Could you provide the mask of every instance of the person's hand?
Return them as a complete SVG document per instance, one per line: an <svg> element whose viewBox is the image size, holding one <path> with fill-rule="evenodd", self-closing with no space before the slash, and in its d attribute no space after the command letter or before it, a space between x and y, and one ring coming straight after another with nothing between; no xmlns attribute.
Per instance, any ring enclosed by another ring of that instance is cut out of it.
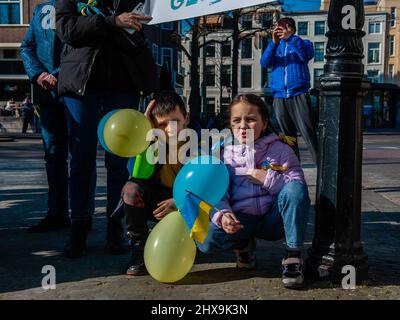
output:
<svg viewBox="0 0 400 320"><path fill-rule="evenodd" d="M123 188L121 194L123 201L125 204L139 208L144 208L145 206L143 199L143 192L139 185L133 182L127 182Z"/></svg>
<svg viewBox="0 0 400 320"><path fill-rule="evenodd" d="M224 231L229 234L233 234L240 230L241 229L245 228L244 227L237 219L235 215L231 212L226 212L228 213L224 213L221 220L221 225Z"/></svg>
<svg viewBox="0 0 400 320"><path fill-rule="evenodd" d="M160 220L170 213L174 211L176 211L175 203L173 198L171 198L163 201L157 204L157 209L153 211L153 213L154 217L158 220Z"/></svg>
<svg viewBox="0 0 400 320"><path fill-rule="evenodd" d="M148 120L149 120L152 127L153 128L155 128L155 125L154 120L151 114L152 114L152 111L156 105L156 101L155 100L151 100L146 109L146 110L144 114Z"/></svg>
<svg viewBox="0 0 400 320"><path fill-rule="evenodd" d="M249 176L249 177L253 183L261 185L263 185L266 178L268 172L264 170L256 169L251 169L247 172Z"/></svg>
<svg viewBox="0 0 400 320"><path fill-rule="evenodd" d="M278 26L274 28L272 35L273 42L276 44L279 44L280 42L280 37L277 35L281 33L281 27Z"/></svg>
<svg viewBox="0 0 400 320"><path fill-rule="evenodd" d="M42 87L43 89L51 91L52 90L56 89L57 85L57 78L47 72L43 72L38 78L37 81L38 85Z"/></svg>
<svg viewBox="0 0 400 320"><path fill-rule="evenodd" d="M279 26L277 32L277 37L278 35L279 39L282 39L287 40L285 39L289 38L289 30L287 28Z"/></svg>
<svg viewBox="0 0 400 320"><path fill-rule="evenodd" d="M152 17L133 13L131 12L125 12L121 14L117 16L116 15L115 21L117 26L123 28L128 28L133 29L139 32L142 28L142 23L140 23L144 21L148 21L152 20Z"/></svg>

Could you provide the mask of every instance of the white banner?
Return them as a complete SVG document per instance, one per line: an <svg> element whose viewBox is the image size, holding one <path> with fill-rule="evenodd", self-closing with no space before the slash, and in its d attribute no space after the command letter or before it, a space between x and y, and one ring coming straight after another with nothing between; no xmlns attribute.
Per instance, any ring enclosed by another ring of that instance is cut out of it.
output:
<svg viewBox="0 0 400 320"><path fill-rule="evenodd" d="M145 14L154 17L148 24L156 24L186 19L223 12L267 3L276 1L274 0L145 0L144 5L140 10Z"/></svg>

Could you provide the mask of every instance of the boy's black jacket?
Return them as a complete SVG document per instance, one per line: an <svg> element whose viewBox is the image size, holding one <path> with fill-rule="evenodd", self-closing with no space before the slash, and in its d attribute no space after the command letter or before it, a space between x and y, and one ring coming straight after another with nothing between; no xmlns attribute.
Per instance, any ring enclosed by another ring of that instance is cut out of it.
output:
<svg viewBox="0 0 400 320"><path fill-rule="evenodd" d="M81 96L85 94L90 76L95 68L96 74L109 74L110 78L105 79L111 84L121 82L121 84L129 82L137 92L143 95L148 95L153 92L157 91L157 72L150 50L145 39L143 31L130 35L115 25L115 16L123 12L131 12L139 0L98 0L98 7L106 16L97 15L83 16L79 13L76 0L58 0L56 4L56 25L57 33L64 44L64 49L61 60L61 68L58 81L58 90L60 95L76 95ZM106 57L107 63L95 63L100 51L101 57ZM100 68L107 68L106 71ZM127 75L130 81L126 80ZM115 11L113 15L111 9Z"/></svg>

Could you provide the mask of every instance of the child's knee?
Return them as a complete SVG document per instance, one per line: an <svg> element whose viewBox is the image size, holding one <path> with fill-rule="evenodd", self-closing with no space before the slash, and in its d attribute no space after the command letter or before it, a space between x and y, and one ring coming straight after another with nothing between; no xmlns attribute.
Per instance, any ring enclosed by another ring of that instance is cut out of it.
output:
<svg viewBox="0 0 400 320"><path fill-rule="evenodd" d="M292 181L287 184L282 191L284 192L279 196L282 196L288 201L292 204L297 205L305 205L310 203L310 200L307 185L301 183L297 181Z"/></svg>
<svg viewBox="0 0 400 320"><path fill-rule="evenodd" d="M121 192L121 197L124 203L125 204L131 206L135 206L136 202L136 199L138 195L140 188L138 184L128 181L124 186Z"/></svg>

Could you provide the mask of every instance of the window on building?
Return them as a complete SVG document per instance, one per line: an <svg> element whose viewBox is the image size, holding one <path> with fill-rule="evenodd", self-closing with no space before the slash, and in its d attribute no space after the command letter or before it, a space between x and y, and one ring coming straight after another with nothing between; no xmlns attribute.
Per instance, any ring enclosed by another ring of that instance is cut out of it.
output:
<svg viewBox="0 0 400 320"><path fill-rule="evenodd" d="M317 42L314 44L315 50L314 61L317 62L323 62L324 60L324 42Z"/></svg>
<svg viewBox="0 0 400 320"><path fill-rule="evenodd" d="M206 57L213 58L215 57L215 43L211 43L206 45Z"/></svg>
<svg viewBox="0 0 400 320"><path fill-rule="evenodd" d="M381 34L381 22L369 22L369 34Z"/></svg>
<svg viewBox="0 0 400 320"><path fill-rule="evenodd" d="M22 24L21 9L21 0L0 0L0 25L3 24Z"/></svg>
<svg viewBox="0 0 400 320"><path fill-rule="evenodd" d="M303 36L307 36L308 34L308 22L298 22L298 35Z"/></svg>
<svg viewBox="0 0 400 320"><path fill-rule="evenodd" d="M241 65L241 88L252 88L252 66L250 65Z"/></svg>
<svg viewBox="0 0 400 320"><path fill-rule="evenodd" d="M207 65L206 67L205 78L206 86L215 87L215 66L213 65Z"/></svg>
<svg viewBox="0 0 400 320"><path fill-rule="evenodd" d="M182 52L180 50L178 53L178 72L180 75L184 75L185 71L183 66L183 62L184 56Z"/></svg>
<svg viewBox="0 0 400 320"><path fill-rule="evenodd" d="M18 50L12 49L3 49L2 52L3 50L2 58L5 59L20 59L19 53Z"/></svg>
<svg viewBox="0 0 400 320"><path fill-rule="evenodd" d="M395 76L395 68L394 64L390 64L389 67L389 80L394 80Z"/></svg>
<svg viewBox="0 0 400 320"><path fill-rule="evenodd" d="M316 21L315 24L315 32L314 32L316 36L319 35L325 35L325 21Z"/></svg>
<svg viewBox="0 0 400 320"><path fill-rule="evenodd" d="M369 78L371 82L375 83L379 82L380 73L379 70L368 70L367 72L368 78Z"/></svg>
<svg viewBox="0 0 400 320"><path fill-rule="evenodd" d="M271 28L273 25L273 13L271 12L267 12L269 13L264 13L260 15L260 23L263 28Z"/></svg>
<svg viewBox="0 0 400 320"><path fill-rule="evenodd" d="M162 65L167 65L170 72L171 71L173 70L173 49L171 48L162 48Z"/></svg>
<svg viewBox="0 0 400 320"><path fill-rule="evenodd" d="M214 97L212 98L207 98L207 114L215 114L215 99Z"/></svg>
<svg viewBox="0 0 400 320"><path fill-rule="evenodd" d="M227 111L229 106L231 102L231 98L229 98L223 97L221 103L221 108L220 112L225 112Z"/></svg>
<svg viewBox="0 0 400 320"><path fill-rule="evenodd" d="M323 74L324 73L324 69L320 68L316 68L315 70L314 68L314 88L316 85L316 83L320 78Z"/></svg>
<svg viewBox="0 0 400 320"><path fill-rule="evenodd" d="M251 29L252 27L253 22L253 18L251 14L246 14L248 15L243 15L241 18L241 24L243 29Z"/></svg>
<svg viewBox="0 0 400 320"><path fill-rule="evenodd" d="M391 27L395 27L396 25L397 12L397 8L396 7L392 7L391 10L391 18L390 23Z"/></svg>
<svg viewBox="0 0 400 320"><path fill-rule="evenodd" d="M222 45L221 49L222 57L231 57L232 53L231 42L224 42Z"/></svg>
<svg viewBox="0 0 400 320"><path fill-rule="evenodd" d="M152 51L153 59L156 64L159 64L159 48L157 44L152 44Z"/></svg>
<svg viewBox="0 0 400 320"><path fill-rule="evenodd" d="M241 41L241 58L244 59L251 59L252 57L252 38L250 37L251 38L246 38Z"/></svg>
<svg viewBox="0 0 400 320"><path fill-rule="evenodd" d="M390 42L389 47L390 45L389 50L390 56L394 56L395 54L395 36L393 35L391 35L389 41Z"/></svg>
<svg viewBox="0 0 400 320"><path fill-rule="evenodd" d="M380 63L380 47L381 47L380 43L369 43L368 46L368 63Z"/></svg>
<svg viewBox="0 0 400 320"><path fill-rule="evenodd" d="M232 69L231 65L224 65L222 66L221 75L221 85L226 87L230 87L231 85L231 81Z"/></svg>

